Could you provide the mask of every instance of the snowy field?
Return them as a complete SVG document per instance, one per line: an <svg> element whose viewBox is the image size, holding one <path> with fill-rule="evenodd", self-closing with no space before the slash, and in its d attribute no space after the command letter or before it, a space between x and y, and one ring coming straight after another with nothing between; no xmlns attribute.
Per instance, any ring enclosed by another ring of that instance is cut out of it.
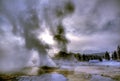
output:
<svg viewBox="0 0 120 81"><path fill-rule="evenodd" d="M77 62L61 61L56 61L57 65L59 65L59 67L58 68L53 70L54 71L45 71L47 72L41 75L34 76L30 75L31 76L27 75L19 76L14 81L120 81L120 62L114 61L110 61L98 62L94 63L96 62L91 63L93 62ZM6 76L8 77L3 76L4 80L1 79L1 75L0 77L0 81L13 81L13 78L15 76L8 76L10 77ZM45 69L48 70L50 69Z"/></svg>
<svg viewBox="0 0 120 81"><path fill-rule="evenodd" d="M69 80L70 81L120 81L120 62L115 61L111 61L95 62L72 62L72 63L68 61L56 61L58 65L61 65L59 70L56 72L61 73L66 76Z"/></svg>
<svg viewBox="0 0 120 81"><path fill-rule="evenodd" d="M109 66L113 66L120 67L120 62L114 61L106 61L102 62L96 63L96 65L102 65Z"/></svg>

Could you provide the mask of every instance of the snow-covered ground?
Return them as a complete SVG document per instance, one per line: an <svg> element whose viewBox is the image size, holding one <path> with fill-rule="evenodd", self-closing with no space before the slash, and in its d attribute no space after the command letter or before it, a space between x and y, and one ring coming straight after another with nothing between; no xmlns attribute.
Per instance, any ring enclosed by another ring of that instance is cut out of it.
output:
<svg viewBox="0 0 120 81"><path fill-rule="evenodd" d="M113 66L120 67L120 62L114 61L105 61L101 62L95 63L95 65L100 65L109 66Z"/></svg>
<svg viewBox="0 0 120 81"><path fill-rule="evenodd" d="M56 73L52 73L50 74L44 74L40 76L25 76L19 77L18 76L17 81L67 81L67 78L60 74Z"/></svg>
<svg viewBox="0 0 120 81"><path fill-rule="evenodd" d="M94 60L87 62L83 62L73 61L75 62L70 61L58 60L54 60L57 65L62 67L63 66L69 67L80 66L87 66L91 65L89 66L94 65L108 66L120 67L120 62L116 61L112 61L114 60L110 61L105 61L105 60L102 62L96 60L92 61Z"/></svg>
<svg viewBox="0 0 120 81"><path fill-rule="evenodd" d="M95 62L96 63L92 62L72 62L72 63L68 61L62 61L58 62L57 60L57 63L61 63L57 65L59 65L59 68L55 69L54 71L50 73L46 73L42 75L32 76L34 75L26 76L17 77L18 81L120 81L120 62L115 61L111 61Z"/></svg>

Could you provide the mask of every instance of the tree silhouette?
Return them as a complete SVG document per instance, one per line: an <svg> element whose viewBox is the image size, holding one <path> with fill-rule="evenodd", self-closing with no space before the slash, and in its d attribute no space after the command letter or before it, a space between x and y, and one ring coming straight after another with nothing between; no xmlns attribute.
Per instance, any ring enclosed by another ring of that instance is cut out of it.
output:
<svg viewBox="0 0 120 81"><path fill-rule="evenodd" d="M117 60L117 52L115 50L112 55L112 59L115 60Z"/></svg>
<svg viewBox="0 0 120 81"><path fill-rule="evenodd" d="M120 60L120 46L117 47L117 52L118 60Z"/></svg>
<svg viewBox="0 0 120 81"><path fill-rule="evenodd" d="M82 60L85 61L86 57L84 53L82 56Z"/></svg>
<svg viewBox="0 0 120 81"><path fill-rule="evenodd" d="M105 58L106 60L110 60L110 57L109 52L106 51L105 56Z"/></svg>
<svg viewBox="0 0 120 81"><path fill-rule="evenodd" d="M74 54L75 58L79 61L83 60L82 59L82 57L80 53L76 53L78 54Z"/></svg>

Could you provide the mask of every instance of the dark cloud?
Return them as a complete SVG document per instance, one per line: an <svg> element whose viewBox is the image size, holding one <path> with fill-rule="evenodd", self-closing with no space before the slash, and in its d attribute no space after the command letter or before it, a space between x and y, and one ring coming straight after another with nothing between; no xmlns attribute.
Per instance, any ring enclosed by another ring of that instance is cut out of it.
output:
<svg viewBox="0 0 120 81"><path fill-rule="evenodd" d="M65 19L65 24L69 33L71 33L76 36L80 39L83 37L85 37L85 41L83 40L81 40L77 42L73 42L71 43L72 45L76 44L77 47L75 48L79 48L81 49L79 50L84 50L80 48L82 48L93 50L94 48L99 51L112 50L114 50L120 43L120 36L119 38L120 32L120 15L119 17L120 12L120 8L116 2L118 1L116 0L94 0L90 1L82 0L76 0L75 2L76 6L76 10L72 17L67 17L69 18ZM72 42L72 39L71 40Z"/></svg>
<svg viewBox="0 0 120 81"><path fill-rule="evenodd" d="M71 20L73 20L72 22L74 23L70 24L71 28L72 28L72 27L76 29L74 30L78 30L79 28L79 31L84 33L85 34L93 34L100 31L100 32L115 29L119 29L119 19L120 17L118 15L120 11L118 7L114 2L114 1L105 0L99 1L101 0L93 0L93 2L88 1L88 2L81 0L77 2L76 0L76 2L77 7L76 12L73 16ZM79 5L78 3L79 2L83 5Z"/></svg>

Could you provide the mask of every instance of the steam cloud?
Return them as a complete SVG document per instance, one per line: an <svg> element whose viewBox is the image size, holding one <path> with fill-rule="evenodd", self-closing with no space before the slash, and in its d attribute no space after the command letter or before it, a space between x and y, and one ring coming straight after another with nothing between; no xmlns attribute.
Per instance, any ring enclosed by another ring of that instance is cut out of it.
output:
<svg viewBox="0 0 120 81"><path fill-rule="evenodd" d="M38 38L45 29L49 30L51 34L57 43L60 50L65 51L67 50L67 44L69 40L70 37L71 43L69 43L68 47L71 51L74 50L83 51L86 49L90 50L93 49L101 51L112 50L114 50L119 43L120 45L120 37L119 39L120 31L119 33L120 27L120 8L119 4L120 4L119 0L89 0L91 1L85 0L0 0L0 71L9 71L12 69L17 68L21 68L27 65L28 62L34 53L31 51L35 50L39 57L34 65L41 66L47 65L49 66L54 65L47 55L46 47L42 41ZM45 24L45 27L41 26Z"/></svg>
<svg viewBox="0 0 120 81"><path fill-rule="evenodd" d="M67 14L73 12L74 8L72 3L68 0L58 0L60 1L52 0L10 0L0 0L0 71L2 71L4 72L17 70L21 68L26 67L28 62L32 55L32 51L38 51L35 53L38 53L40 58L33 62L33 65L38 66L53 66L55 65L49 57L48 57L45 45L43 43L38 37L44 29L48 28L51 32L53 36L61 34L60 35L60 37L64 37L64 40L67 40L65 36L65 32L64 28L62 25L62 20L65 16ZM66 43L62 40L57 39L58 42L63 45L63 41L65 45L65 50L66 48ZM46 24L47 27L46 28L42 28L42 24ZM59 28L63 30L64 32L60 33L58 32L60 31ZM57 26L60 25L62 26Z"/></svg>

